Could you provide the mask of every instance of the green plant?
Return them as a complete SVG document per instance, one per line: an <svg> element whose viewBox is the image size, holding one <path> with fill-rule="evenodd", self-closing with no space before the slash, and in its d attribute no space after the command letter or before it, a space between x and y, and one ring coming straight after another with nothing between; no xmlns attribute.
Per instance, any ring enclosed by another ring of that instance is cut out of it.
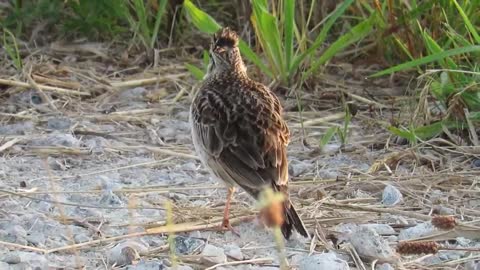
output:
<svg viewBox="0 0 480 270"><path fill-rule="evenodd" d="M21 57L20 56L18 47L15 36L7 29L3 28L3 47L4 47L7 54L12 60L13 65L14 65L17 70L21 70L23 66Z"/></svg>
<svg viewBox="0 0 480 270"><path fill-rule="evenodd" d="M176 254L175 241L174 226L175 226L173 214L173 207L171 202L167 200L166 202L165 200L166 220L166 224L168 232L167 242L168 242L169 251L169 255L170 261L172 264L173 269L176 269L178 265L178 259Z"/></svg>
<svg viewBox="0 0 480 270"><path fill-rule="evenodd" d="M333 138L337 132L338 128L339 127L334 126L329 128L328 128L326 132L325 132L320 140L320 148L322 148L323 149Z"/></svg>
<svg viewBox="0 0 480 270"><path fill-rule="evenodd" d="M204 50L203 55L203 69L201 69L197 67L194 65L186 63L186 67L194 77L198 80L202 80L204 77L207 71L208 66L210 59L208 52L209 51Z"/></svg>
<svg viewBox="0 0 480 270"><path fill-rule="evenodd" d="M154 47L157 40L161 22L163 17L166 12L166 6L168 2L167 0L158 0L157 6L155 8L146 6L145 1L141 0L130 0L132 7L132 12L127 13L127 17L132 29L139 35L145 47L152 48ZM155 14L148 11L152 9L157 9Z"/></svg>
<svg viewBox="0 0 480 270"><path fill-rule="evenodd" d="M42 24L45 29L53 29L65 36L70 37L82 36L95 39L111 39L130 32L147 48L153 48L157 43L163 20L167 11L168 0L154 0L150 1L138 0L123 0L119 1L99 0L61 1L39 0L23 1L17 0L12 2L7 18L0 25L8 29L15 29L14 34L18 37L26 35L32 30L34 25Z"/></svg>
<svg viewBox="0 0 480 270"><path fill-rule="evenodd" d="M478 30L480 11L480 1L463 1L451 0L449 1L423 1L419 3L412 1L412 5L406 9L401 18L396 22L388 22L391 24L396 23L408 30L409 35L392 34L397 44L411 60L391 67L371 75L371 77L377 77L411 69L415 69L422 73L425 66L436 68L436 70L427 72L424 77L430 93L443 107L444 114L425 121L413 119L408 128L402 127L389 127L390 132L407 139L414 144L418 139L425 140L442 134L444 129L462 129L465 125L461 119L465 119L464 109L470 112L469 120L473 123L478 123L476 119L471 119L471 115L475 115L480 109L480 68L477 63L480 55L480 37ZM389 7L390 13L398 12L399 8ZM412 45L410 40L415 40L416 46ZM387 19L383 22L387 25ZM425 20L430 23L425 24Z"/></svg>
<svg viewBox="0 0 480 270"><path fill-rule="evenodd" d="M116 35L127 30L124 18L128 11L127 6L125 1L118 1L100 0L96 1L86 0L80 1L68 1L63 8L62 28L65 33L78 33L88 37L93 37L97 38L103 35ZM68 14L72 14L69 17Z"/></svg>
<svg viewBox="0 0 480 270"><path fill-rule="evenodd" d="M311 4L308 17L304 24L299 26L295 18L296 4L294 0L280 0L274 5L269 5L267 0L250 1L253 12L251 20L256 35L268 64L264 65L260 57L242 41L239 45L242 54L268 76L281 84L292 85L295 78L302 72L301 79L303 81L314 75L315 71L338 53L353 43L358 41L367 36L374 26L375 16L375 11L366 19L356 25L339 37L318 57L318 50L325 43L328 34L335 23L345 12L354 1L346 0L328 16L321 31L311 43L308 37L309 28L308 27L312 12L315 7L315 1ZM192 22L200 31L211 34L219 29L220 25L209 15L198 8L190 1L186 0L184 6ZM303 6L303 0L298 3Z"/></svg>

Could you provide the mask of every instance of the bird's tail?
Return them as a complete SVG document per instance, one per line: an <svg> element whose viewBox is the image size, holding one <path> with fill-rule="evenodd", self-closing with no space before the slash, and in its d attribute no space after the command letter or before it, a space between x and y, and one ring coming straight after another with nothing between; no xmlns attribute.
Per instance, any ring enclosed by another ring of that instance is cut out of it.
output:
<svg viewBox="0 0 480 270"><path fill-rule="evenodd" d="M288 200L283 203L284 207L284 218L283 223L281 226L281 230L283 234L286 239L289 239L292 233L293 228L294 229L303 236L307 238L309 238L310 237L308 232L303 222L298 215L292 203Z"/></svg>

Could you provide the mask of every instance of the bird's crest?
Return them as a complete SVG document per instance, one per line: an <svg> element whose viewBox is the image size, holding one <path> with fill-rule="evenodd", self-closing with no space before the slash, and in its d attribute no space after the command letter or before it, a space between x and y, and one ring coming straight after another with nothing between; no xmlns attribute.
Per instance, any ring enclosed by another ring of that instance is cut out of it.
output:
<svg viewBox="0 0 480 270"><path fill-rule="evenodd" d="M214 47L224 47L233 48L237 46L238 46L239 38L236 32L231 30L229 27L225 27L220 30L216 33L214 35L213 41Z"/></svg>

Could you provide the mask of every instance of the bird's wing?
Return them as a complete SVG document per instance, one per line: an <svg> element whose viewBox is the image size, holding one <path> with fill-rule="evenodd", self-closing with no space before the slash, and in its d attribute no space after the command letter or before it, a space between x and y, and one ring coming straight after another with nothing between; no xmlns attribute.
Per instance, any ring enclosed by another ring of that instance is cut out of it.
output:
<svg viewBox="0 0 480 270"><path fill-rule="evenodd" d="M195 111L193 122L194 128L201 145L213 161L209 165L219 176L231 178L222 180L236 183L254 196L265 186L269 186L275 188L279 186L286 186L288 181L288 163L286 153L286 146L289 141L289 130L281 115L281 107L277 98L264 86L260 84L253 84L256 90L248 91L242 90L241 95L228 95L223 91L210 90L197 97L193 105Z"/></svg>

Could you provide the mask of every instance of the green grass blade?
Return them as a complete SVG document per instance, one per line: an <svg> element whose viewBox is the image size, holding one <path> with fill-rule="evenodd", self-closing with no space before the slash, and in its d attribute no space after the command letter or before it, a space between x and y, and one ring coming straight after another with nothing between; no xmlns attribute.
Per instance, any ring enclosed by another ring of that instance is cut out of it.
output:
<svg viewBox="0 0 480 270"><path fill-rule="evenodd" d="M184 6L191 19L194 26L198 28L202 32L211 34L216 32L222 27L212 17L198 8L189 0L184 0ZM269 77L273 77L272 72L263 63L257 54L241 39L239 42L239 48L241 52L246 58L252 62L261 69L261 71L268 75Z"/></svg>
<svg viewBox="0 0 480 270"><path fill-rule="evenodd" d="M452 0L452 1L456 7L462 18L466 26L473 37L476 43L480 45L480 36L473 25L468 17L465 13L461 6L458 4L457 0Z"/></svg>
<svg viewBox="0 0 480 270"><path fill-rule="evenodd" d="M474 52L480 52L480 46L478 45L466 46L468 47L457 48L430 55L425 57L404 63L373 74L368 77L377 77L394 73L395 72L402 71L421 65L444 59L447 57Z"/></svg>
<svg viewBox="0 0 480 270"><path fill-rule="evenodd" d="M18 47L15 37L8 29L4 28L3 31L4 31L3 38L3 45L8 56L12 59L14 65L17 70L21 70L23 66ZM11 42L10 43L7 39L7 33L9 38Z"/></svg>
<svg viewBox="0 0 480 270"><path fill-rule="evenodd" d="M185 0L184 3L184 7L192 22L197 28L203 32L207 33L212 34L218 31L221 27L210 15L204 12L198 8L189 0Z"/></svg>
<svg viewBox="0 0 480 270"><path fill-rule="evenodd" d="M427 33L425 31L423 34L425 44L428 50L430 55L439 53L444 52L443 48L439 47L441 46ZM440 59L439 62L442 67L448 69L457 69L457 66L455 62L449 57L445 57L444 59Z"/></svg>
<svg viewBox="0 0 480 270"><path fill-rule="evenodd" d="M346 0L335 10L331 14L323 27L321 32L316 38L313 44L302 54L297 57L294 61L291 67L291 70L297 70L300 65L304 60L307 57L314 54L319 47L323 44L331 27L334 25L338 18L344 14L347 9L353 2L353 0Z"/></svg>
<svg viewBox="0 0 480 270"><path fill-rule="evenodd" d="M281 76L280 77L285 79L285 71L284 56L282 47L282 43L276 17L269 13L268 8L262 1L252 1L252 7L253 11L252 22L255 28L255 32L260 41L261 44L267 55L269 61L276 74Z"/></svg>
<svg viewBox="0 0 480 270"><path fill-rule="evenodd" d="M186 63L185 65L188 71L198 80L202 80L204 78L205 74L205 72L199 68L193 65Z"/></svg>
<svg viewBox="0 0 480 270"><path fill-rule="evenodd" d="M416 143L416 136L410 131L405 129L401 129L391 126L387 128L391 133L400 137L406 139L412 144Z"/></svg>
<svg viewBox="0 0 480 270"><path fill-rule="evenodd" d="M294 38L295 16L295 0L285 0L284 7L285 20L284 24L284 31L285 51L286 69L290 74L290 70L293 54Z"/></svg>
<svg viewBox="0 0 480 270"><path fill-rule="evenodd" d="M365 37L370 33L374 25L375 19L375 13L366 20L358 24L349 30L350 31L338 38L319 58L319 59L313 62L311 67L303 74L302 79L303 81L310 76L323 64L328 61L333 57L339 52L353 43L356 42Z"/></svg>
<svg viewBox="0 0 480 270"><path fill-rule="evenodd" d="M150 42L150 48L153 48L157 39L160 25L161 23L162 18L166 10L166 4L169 2L166 0L159 0L159 7L155 18L155 22L154 27L152 32L152 36Z"/></svg>
<svg viewBox="0 0 480 270"><path fill-rule="evenodd" d="M474 122L480 121L480 112L471 112L469 116L469 119L472 121L476 121Z"/></svg>
<svg viewBox="0 0 480 270"><path fill-rule="evenodd" d="M148 27L147 16L146 10L145 8L144 1L142 0L133 0L134 8L138 21L140 33L146 46L148 45L147 40L150 40L151 35L150 30Z"/></svg>
<svg viewBox="0 0 480 270"><path fill-rule="evenodd" d="M273 75L270 69L263 63L258 55L249 47L247 43L246 43L242 40L240 40L238 45L241 52L244 56L258 67L259 67L261 71L271 78L273 78Z"/></svg>
<svg viewBox="0 0 480 270"><path fill-rule="evenodd" d="M210 57L209 52L208 50L204 50L203 53L202 57L203 59L203 65L205 68L205 70L206 72L210 61Z"/></svg>
<svg viewBox="0 0 480 270"><path fill-rule="evenodd" d="M338 127L332 127L328 128L324 135L322 137L320 141L320 147L323 148L330 142L337 131Z"/></svg>

